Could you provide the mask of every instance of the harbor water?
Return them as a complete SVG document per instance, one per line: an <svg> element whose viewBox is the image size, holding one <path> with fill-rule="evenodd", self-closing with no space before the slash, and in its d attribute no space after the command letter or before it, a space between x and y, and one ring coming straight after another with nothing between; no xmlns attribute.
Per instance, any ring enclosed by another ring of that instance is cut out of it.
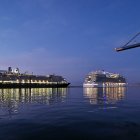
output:
<svg viewBox="0 0 140 140"><path fill-rule="evenodd" d="M52 139L61 140L89 140L104 139L125 140L140 139L140 87L102 88L92 88L73 87L69 88L36 88L28 89L30 88L16 89L0 89L0 140L26 140L30 139L36 140L40 139L41 140L54 140Z"/></svg>

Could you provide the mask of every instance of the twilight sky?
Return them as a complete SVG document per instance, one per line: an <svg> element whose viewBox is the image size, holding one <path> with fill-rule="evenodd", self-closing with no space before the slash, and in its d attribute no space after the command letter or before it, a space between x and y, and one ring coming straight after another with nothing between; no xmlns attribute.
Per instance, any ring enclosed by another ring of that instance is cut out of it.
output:
<svg viewBox="0 0 140 140"><path fill-rule="evenodd" d="M137 33L140 32L140 0L0 0L0 46L1 50L0 61L0 69L5 69L9 66L16 68L17 67L21 68L21 72L25 71L34 72L34 74L56 74L64 76L66 79L74 84L82 83L86 74L92 71L101 69L106 71L119 73L125 76L129 82L140 82L140 48L137 48L117 53L114 48L122 46L132 37ZM134 41L140 42L140 37Z"/></svg>

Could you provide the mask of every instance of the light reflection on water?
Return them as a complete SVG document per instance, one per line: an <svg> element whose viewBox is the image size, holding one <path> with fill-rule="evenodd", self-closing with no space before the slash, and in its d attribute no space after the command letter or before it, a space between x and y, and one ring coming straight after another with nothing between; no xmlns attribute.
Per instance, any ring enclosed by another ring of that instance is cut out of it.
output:
<svg viewBox="0 0 140 140"><path fill-rule="evenodd" d="M0 140L22 140L31 139L36 140L40 139L55 140L61 139L62 140L81 140L85 139L91 140L108 139L125 140L140 139L140 132L139 134L140 126L140 93L139 95L140 88L132 87L125 88L80 88L62 88L54 89L56 88L18 89L0 89Z"/></svg>
<svg viewBox="0 0 140 140"><path fill-rule="evenodd" d="M6 111L7 112L10 114L14 113L14 114L18 112L19 109L20 111L20 106L24 104L42 104L51 105L60 102L64 102L67 95L67 88L31 88L23 88L21 89L0 89L0 108L1 108L0 112L1 116L3 113L4 115Z"/></svg>
<svg viewBox="0 0 140 140"><path fill-rule="evenodd" d="M126 93L126 87L112 87L110 88L83 88L84 96L85 98L89 99L90 104L114 104L121 100L124 100Z"/></svg>

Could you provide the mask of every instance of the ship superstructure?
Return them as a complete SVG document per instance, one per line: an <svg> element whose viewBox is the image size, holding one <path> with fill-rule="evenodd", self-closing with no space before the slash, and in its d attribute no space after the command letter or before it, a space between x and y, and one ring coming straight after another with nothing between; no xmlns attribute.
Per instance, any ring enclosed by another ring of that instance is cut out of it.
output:
<svg viewBox="0 0 140 140"><path fill-rule="evenodd" d="M126 86L126 81L124 77L119 74L113 73L108 72L99 70L99 71L90 72L86 77L84 83L83 82L83 87L121 87Z"/></svg>
<svg viewBox="0 0 140 140"><path fill-rule="evenodd" d="M65 79L61 76L55 75L36 75L25 73L20 73L19 69L18 68L14 69L13 70L10 66L8 69L9 70L0 70L0 87L67 87L70 83Z"/></svg>

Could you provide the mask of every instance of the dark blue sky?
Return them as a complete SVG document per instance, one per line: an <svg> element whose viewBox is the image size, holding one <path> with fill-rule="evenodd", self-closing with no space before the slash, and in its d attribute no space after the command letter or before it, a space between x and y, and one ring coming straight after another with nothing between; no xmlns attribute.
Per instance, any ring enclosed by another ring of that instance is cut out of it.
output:
<svg viewBox="0 0 140 140"><path fill-rule="evenodd" d="M139 59L140 53L140 49L138 48L118 53L114 51L114 48L122 46L134 35L140 31L140 20L139 16L140 12L140 0L0 0L0 46L1 50L0 61L0 68L5 69L9 66L18 67L24 71L34 72L36 74L50 74L54 73L63 76L71 82L74 83L82 83L86 74L91 71L101 69L112 72L120 73L126 76L129 82L140 82L140 63ZM140 38L135 41L140 42Z"/></svg>

